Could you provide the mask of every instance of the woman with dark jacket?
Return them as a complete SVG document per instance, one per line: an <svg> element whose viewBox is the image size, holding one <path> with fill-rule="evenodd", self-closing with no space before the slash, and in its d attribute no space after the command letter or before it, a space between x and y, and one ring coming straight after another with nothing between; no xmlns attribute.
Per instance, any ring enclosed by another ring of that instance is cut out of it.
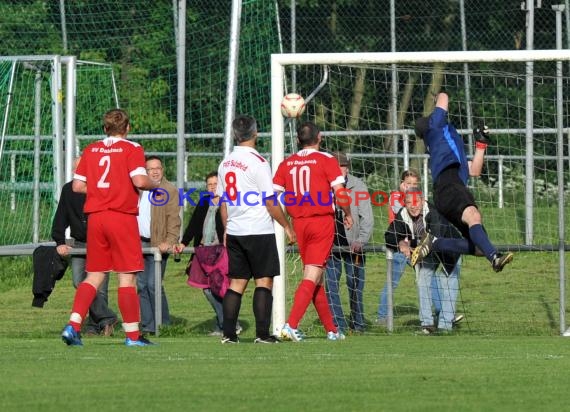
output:
<svg viewBox="0 0 570 412"><path fill-rule="evenodd" d="M185 230L181 241L177 248L180 252L182 250L192 242L194 247L203 246L211 246L223 244L224 229L218 205L219 199L216 193L218 178L217 172L211 172L206 177L206 185L207 191L211 193L207 195L201 195L200 201L196 207L192 216ZM222 297L214 293L207 282L207 278L195 279L191 276L188 283L192 286L202 289L206 298L214 310L216 315L216 326L214 330L210 335L215 336L222 336L222 330L223 320ZM238 323L238 328L237 333L241 332L241 327ZM190 258L191 263L194 258L194 253Z"/></svg>

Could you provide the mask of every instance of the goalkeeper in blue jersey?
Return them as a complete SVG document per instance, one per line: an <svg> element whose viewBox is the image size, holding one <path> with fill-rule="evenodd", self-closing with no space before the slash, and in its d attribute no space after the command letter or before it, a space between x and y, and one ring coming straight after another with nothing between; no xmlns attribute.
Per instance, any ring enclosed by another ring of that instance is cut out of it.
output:
<svg viewBox="0 0 570 412"><path fill-rule="evenodd" d="M490 262L494 271L499 272L514 258L512 253L501 254L489 239L482 225L482 218L472 194L467 187L468 176L480 176L482 169L485 150L490 140L487 126L483 125L474 130L476 149L472 161L467 161L463 140L453 125L448 122L448 112L449 96L444 92L438 94L435 108L430 116L417 119L415 128L416 136L423 139L430 157L430 166L433 183L434 204L437 210L459 229L465 239L436 238L428 233L412 254L411 261L413 266L432 251L444 251L485 256Z"/></svg>

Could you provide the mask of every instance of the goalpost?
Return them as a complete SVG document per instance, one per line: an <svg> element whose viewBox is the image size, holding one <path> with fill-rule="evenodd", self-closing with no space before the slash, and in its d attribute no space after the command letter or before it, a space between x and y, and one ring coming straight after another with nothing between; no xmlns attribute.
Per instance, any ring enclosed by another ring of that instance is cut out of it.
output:
<svg viewBox="0 0 570 412"><path fill-rule="evenodd" d="M569 156L565 152L564 137L570 132L564 121L570 99L570 79L562 74L562 62L570 60L570 50L488 51L309 54L273 54L271 60L271 97L272 167L274 171L283 158L295 150L294 133L286 133L284 120L280 111L280 103L286 89L284 83L289 69L294 68L300 94L307 97L319 82L323 72L328 73L327 85L309 101L303 119L317 123L325 136L323 149L330 151L346 151L351 161L351 172L366 181L371 193L396 189L400 172L412 166L421 172L423 187L429 195L431 185L423 143L415 139L413 129L415 118L431 113L434 93L444 89L450 96L450 119L467 141L468 155L472 153L472 129L482 120L492 129L492 143L487 150L485 175L470 182L491 240L504 250L516 250L515 263L500 276L510 282L522 282L521 288L512 288L505 300L528 302L523 319L496 319L500 329L508 333L523 328L532 334L553 333L544 307L559 306L559 333L565 331L565 216L564 201L570 168ZM276 333L284 323L287 310L302 269L300 262L292 263L293 257L286 255L284 232L276 224L282 276L275 278L274 291L273 329ZM499 309L504 302L474 295L457 304L470 312L474 331L488 334L488 324L477 318L491 304ZM368 252L383 252L383 233L387 226L385 209L374 206L375 228ZM375 316L378 290L368 292L375 300L365 299L366 317ZM474 259L464 264L466 282L474 282L477 276L469 276L469 266L478 265ZM401 328L414 315L412 310L402 316ZM367 280L379 274L367 270ZM488 287L475 284L468 290ZM553 252L558 252L558 261L553 261ZM489 282L501 282L496 276ZM396 294L404 294L400 287Z"/></svg>
<svg viewBox="0 0 570 412"><path fill-rule="evenodd" d="M71 180L73 160L78 153L77 135L92 135L100 131L100 114L109 108L118 106L117 94L112 67L107 64L76 60L75 56L46 55L28 56L0 56L0 100L2 104L2 121L0 143L0 216L5 225L0 233L0 245L13 245L33 243L50 238L51 222L62 186L67 181Z"/></svg>

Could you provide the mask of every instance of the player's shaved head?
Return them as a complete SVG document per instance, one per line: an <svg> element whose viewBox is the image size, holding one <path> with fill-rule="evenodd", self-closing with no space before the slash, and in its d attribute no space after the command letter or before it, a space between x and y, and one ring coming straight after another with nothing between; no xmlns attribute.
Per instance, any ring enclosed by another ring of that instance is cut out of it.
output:
<svg viewBox="0 0 570 412"><path fill-rule="evenodd" d="M313 123L308 121L302 123L297 129L297 137L301 148L314 145L318 143L318 138L320 131L318 127Z"/></svg>
<svg viewBox="0 0 570 412"><path fill-rule="evenodd" d="M239 143L247 141L257 136L257 124L256 119L250 116L244 115L240 115L235 118L232 123L232 129L235 141Z"/></svg>

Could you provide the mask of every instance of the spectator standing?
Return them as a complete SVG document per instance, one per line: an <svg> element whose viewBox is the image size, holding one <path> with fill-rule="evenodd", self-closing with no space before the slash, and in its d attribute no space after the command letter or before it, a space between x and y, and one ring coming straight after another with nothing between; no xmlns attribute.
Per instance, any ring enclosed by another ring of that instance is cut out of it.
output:
<svg viewBox="0 0 570 412"><path fill-rule="evenodd" d="M388 224L391 224L398 212L402 209L404 202L404 194L409 187L420 187L420 173L413 169L409 169L402 172L400 181L399 190L391 192L390 197L388 213ZM392 294L396 290L406 267L408 260L404 254L400 252L397 248L393 250L388 248L389 252L392 252L391 266L392 282ZM388 312L388 284L385 283L380 295L380 299L376 320L376 324L382 325L386 325Z"/></svg>
<svg viewBox="0 0 570 412"><path fill-rule="evenodd" d="M179 238L181 222L180 215L180 208L178 200L178 192L175 186L164 177L164 171L161 159L156 156L148 156L146 160L146 171L149 177L157 186L153 191L141 191L139 207L139 214L137 219L142 247L157 247L162 254L161 267L161 280L164 278L169 252L173 251L173 246L177 244ZM141 327L142 333L156 333L155 305L155 294L156 286L154 270L155 263L153 254L145 254L144 259L144 271L137 275L137 286L139 298L141 315ZM170 325L170 315L168 302L164 287L161 281L161 293L162 325Z"/></svg>
<svg viewBox="0 0 570 412"><path fill-rule="evenodd" d="M335 228L333 201L333 193L337 200L337 204L344 212L344 225L346 230L351 230L353 223L352 216L341 170L337 160L330 154L319 151L322 136L317 126L310 122L303 122L296 131L300 151L288 157L280 164L274 177L274 187L277 192L284 192L284 201L288 213L292 218L303 266L303 279L297 288L289 317L281 332L282 338L298 342L304 339L303 334L298 330L298 326L312 300L320 320L324 327L329 340L344 339L345 335L339 332L334 323L323 285L323 272L333 244Z"/></svg>
<svg viewBox="0 0 570 412"><path fill-rule="evenodd" d="M256 325L256 338L253 343L278 343L280 339L270 334L270 327L273 299L272 290L274 277L279 275L279 260L273 222L274 219L284 228L290 242L295 242L295 234L274 194L269 163L255 149L257 138L257 122L252 116L240 115L232 121L232 133L237 144L232 151L221 163L218 169L219 183L217 193L224 198L220 200L220 211L226 234L226 243L229 259L229 271L230 285L223 299L223 344L239 343L236 330L243 294L252 276L255 283L255 289L253 295L253 309Z"/></svg>
<svg viewBox="0 0 570 412"><path fill-rule="evenodd" d="M183 251L185 247L193 241L193 247L222 245L224 238L224 228L220 212L219 203L220 197L217 193L218 179L218 173L215 171L210 173L206 177L206 187L208 194L200 197L200 201L196 206L188 224L185 230L181 241L177 247L177 251ZM204 295L214 310L216 317L216 324L214 330L209 334L212 336L223 336L223 297L214 293L210 287L208 279L204 278L201 282L193 282L189 280L190 285L202 289ZM238 321L236 329L236 335L240 333L242 329ZM191 255L190 261L193 261L195 255Z"/></svg>
<svg viewBox="0 0 570 412"><path fill-rule="evenodd" d="M65 258L73 248L86 248L87 218L83 211L86 194L73 192L71 180L63 186L55 215L52 224L51 236L56 243L57 254ZM108 307L108 275L107 273L89 309L89 314L86 324L86 334L95 335L112 336L114 332L114 327L117 322L117 315ZM86 276L85 267L86 256L78 255L71 255L72 282L76 289ZM72 245L66 244L66 231L69 227ZM80 158L75 158L73 168L74 173L76 169Z"/></svg>
<svg viewBox="0 0 570 412"><path fill-rule="evenodd" d="M137 220L139 196L138 190L149 190L158 186L148 178L145 167L144 149L138 144L127 140L130 125L128 113L120 109L112 109L103 116L103 128L108 137L87 146L75 172L72 186L73 192L86 193L84 212L88 217L87 243L86 278L77 288L68 324L64 328L61 335L63 340L67 345L76 346L82 345L80 333L81 325L89 308L106 276L105 272L114 271L118 272L118 305L122 315L126 346L145 346L153 344L139 333L140 312L136 286L136 274L144 269L143 259L138 230Z"/></svg>
<svg viewBox="0 0 570 412"><path fill-rule="evenodd" d="M344 185L350 197L350 207L353 220L353 227L345 230L343 213L341 208L335 208L335 233L333 245L338 250L333 250L327 261L325 275L326 288L327 296L335 324L341 333L345 334L350 330L354 333L363 333L366 327L364 315L363 292L365 281L365 265L366 259L364 247L368 242L373 230L374 221L370 198L361 196L362 193L368 193L368 188L362 180L349 173L350 166L348 158L345 153L338 152L334 155L338 162L343 176L345 180ZM339 290L340 279L344 265L349 296L349 300L351 315L348 323L345 318L342 307Z"/></svg>
<svg viewBox="0 0 570 412"><path fill-rule="evenodd" d="M408 259L421 238L425 235L426 231L448 238L461 238L461 236L453 226L430 205L426 202L420 188L412 187L405 192L405 207L400 210L388 228L385 234L386 246L391 249L396 249ZM446 273L450 274L455 270L460 270L457 264L460 254L438 253L432 253L423 259L417 268L416 282L418 291L419 305L419 315L423 334L429 334L435 331L431 291L437 268L441 263ZM448 331L452 329L454 317L454 310L448 288L443 288L437 292L440 299L441 307L437 326L439 330ZM442 274L438 276L446 276Z"/></svg>

